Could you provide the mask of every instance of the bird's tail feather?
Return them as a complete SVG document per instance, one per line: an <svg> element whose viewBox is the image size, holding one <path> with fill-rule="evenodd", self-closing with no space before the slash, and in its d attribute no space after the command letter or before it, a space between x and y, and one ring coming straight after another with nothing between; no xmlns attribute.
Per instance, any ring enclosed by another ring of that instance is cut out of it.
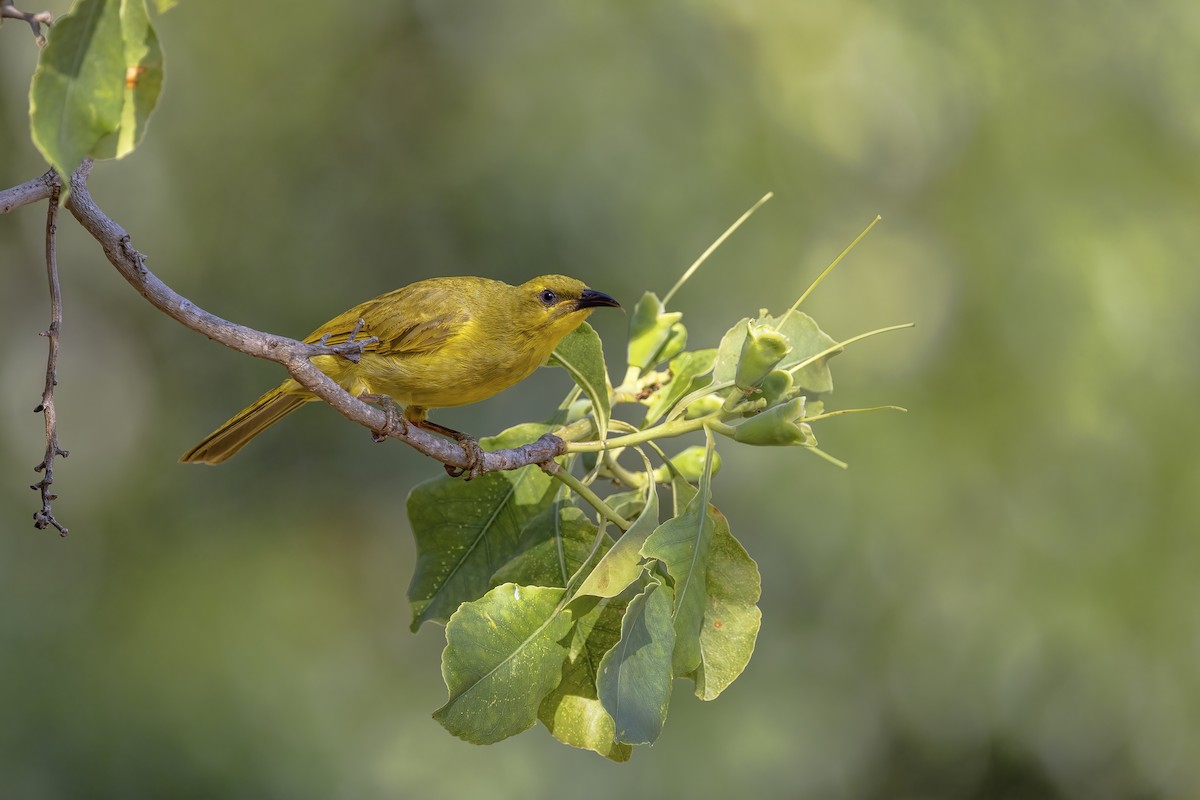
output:
<svg viewBox="0 0 1200 800"><path fill-rule="evenodd" d="M221 463L233 455L261 432L313 398L309 396L286 393L283 389L289 384L285 383L268 392L222 425L180 458L181 463L203 463L213 465Z"/></svg>

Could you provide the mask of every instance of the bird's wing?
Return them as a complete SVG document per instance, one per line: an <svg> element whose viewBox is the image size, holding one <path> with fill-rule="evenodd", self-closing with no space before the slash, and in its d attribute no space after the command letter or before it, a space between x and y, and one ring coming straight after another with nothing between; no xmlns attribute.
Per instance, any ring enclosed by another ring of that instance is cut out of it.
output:
<svg viewBox="0 0 1200 800"><path fill-rule="evenodd" d="M331 320L306 338L306 343L317 343L328 333L325 343L332 345L346 342L361 319L367 320L355 336L356 340L374 338L378 340L364 347L363 352L392 356L414 355L432 352L440 348L459 333L470 320L470 315L460 307L446 308L444 303L424 303L418 298L399 295L403 289L376 298L353 308Z"/></svg>

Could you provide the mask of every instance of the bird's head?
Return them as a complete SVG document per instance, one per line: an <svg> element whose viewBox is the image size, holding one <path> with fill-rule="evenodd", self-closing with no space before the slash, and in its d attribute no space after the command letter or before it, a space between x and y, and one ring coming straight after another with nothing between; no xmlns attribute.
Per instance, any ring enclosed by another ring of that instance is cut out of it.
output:
<svg viewBox="0 0 1200 800"><path fill-rule="evenodd" d="M609 295L589 288L579 280L564 275L543 275L517 286L517 307L514 311L514 321L529 334L544 337L550 344L550 350L567 334L579 326L595 308L606 306L619 308L620 304Z"/></svg>

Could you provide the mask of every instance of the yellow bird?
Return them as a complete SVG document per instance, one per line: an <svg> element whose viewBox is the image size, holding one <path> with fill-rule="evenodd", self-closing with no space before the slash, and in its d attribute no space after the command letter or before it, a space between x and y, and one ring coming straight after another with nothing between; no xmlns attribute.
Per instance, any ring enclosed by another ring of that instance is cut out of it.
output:
<svg viewBox="0 0 1200 800"><path fill-rule="evenodd" d="M463 405L484 400L521 381L546 361L561 339L580 325L597 306L619 307L619 302L573 278L560 275L544 275L517 286L481 277L448 277L423 280L379 296L346 311L315 330L304 342L334 344L345 343L356 329L355 339L376 339L365 347L357 363L340 356L316 356L311 362L353 395L386 396L404 406L404 418L412 423L468 443L471 438L425 420L428 409ZM181 457L180 462L218 464L232 456L258 434L305 403L319 399L290 378L234 416Z"/></svg>

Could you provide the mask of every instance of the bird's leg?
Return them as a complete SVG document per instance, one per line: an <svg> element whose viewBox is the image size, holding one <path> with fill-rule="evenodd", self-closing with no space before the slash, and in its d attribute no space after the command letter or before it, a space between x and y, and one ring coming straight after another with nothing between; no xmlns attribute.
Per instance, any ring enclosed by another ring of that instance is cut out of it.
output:
<svg viewBox="0 0 1200 800"><path fill-rule="evenodd" d="M462 446L468 457L468 465L464 468L457 467L447 464L443 466L450 477L455 478L466 475L466 480L470 480L482 474L484 452L476 438L469 435L432 422L426 419L413 422L418 426L454 440Z"/></svg>
<svg viewBox="0 0 1200 800"><path fill-rule="evenodd" d="M396 404L390 396L379 394L363 393L358 395L358 399L378 405L384 410L386 418L384 425L380 430L372 431L372 438L376 443L383 442L398 430L402 434L407 432L407 421L397 410Z"/></svg>
<svg viewBox="0 0 1200 800"><path fill-rule="evenodd" d="M406 433L409 424L428 430L456 441L466 451L468 464L464 469L447 464L443 467L449 475L455 478L465 475L467 481L482 474L484 453L476 438L466 434L430 421L425 417L426 408L412 405L405 407L403 414L397 413L397 405L390 396L370 393L358 394L358 399L378 405L385 411L386 419L383 429L373 432L373 439L377 442L385 441L394 432Z"/></svg>

